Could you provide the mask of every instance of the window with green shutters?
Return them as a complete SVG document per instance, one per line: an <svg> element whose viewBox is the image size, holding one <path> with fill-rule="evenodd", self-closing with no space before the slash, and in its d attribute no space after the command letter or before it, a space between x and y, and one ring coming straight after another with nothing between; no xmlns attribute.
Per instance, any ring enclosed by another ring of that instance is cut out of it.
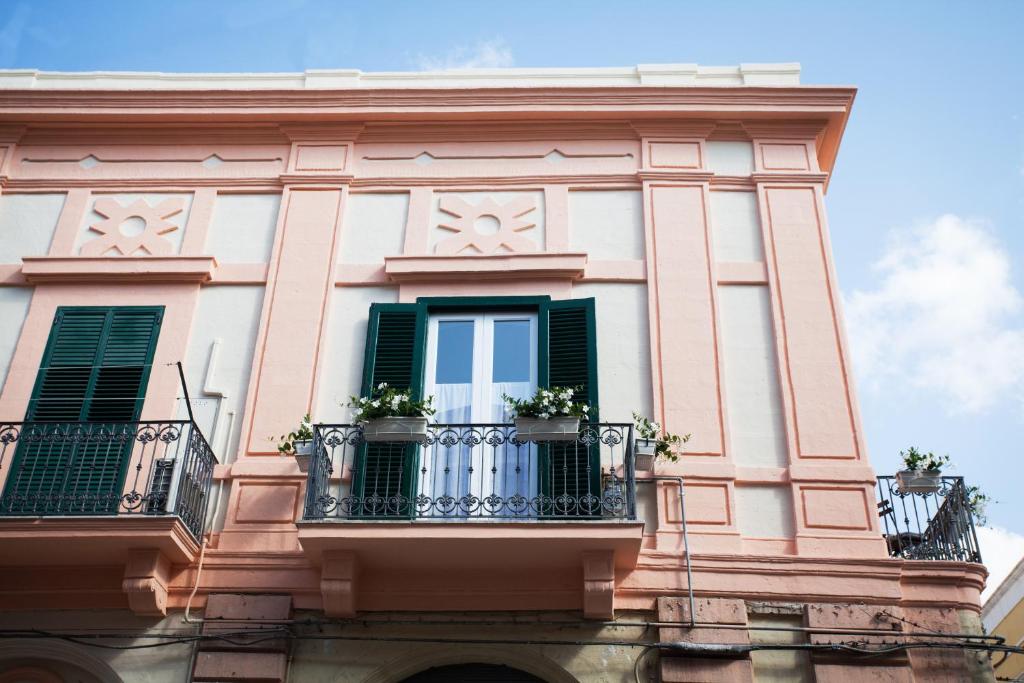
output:
<svg viewBox="0 0 1024 683"><path fill-rule="evenodd" d="M103 514L116 512L128 460L147 385L164 307L61 307L57 310L25 418L26 423L5 488L3 513ZM64 438L58 448L44 438L32 439L31 434L45 434L48 430L75 431L77 439Z"/></svg>
<svg viewBox="0 0 1024 683"><path fill-rule="evenodd" d="M479 311L532 310L538 314L538 384L543 387L581 387L584 399L592 406L597 406L597 369L595 301L591 299L552 301L547 297L457 297L453 298L424 298L413 304L373 304L369 314L362 388L363 395L368 397L381 382L403 389L410 389L416 398L422 397L424 382L424 363L428 314L449 311ZM387 500L411 500L416 487L419 447L412 445L371 444L362 448L354 478L353 494L364 501L362 511L386 510L388 515L411 516L413 505L388 506ZM576 497L600 490L600 466L598 449L573 442L541 446L539 455L543 473L540 481L541 493L554 497L565 494ZM375 502L367 504L366 498L373 498ZM592 420L598 419L595 409Z"/></svg>
<svg viewBox="0 0 1024 683"><path fill-rule="evenodd" d="M370 396L374 388L382 383L401 389L411 389L416 399L422 395L422 373L426 308L415 304L373 304L370 309L362 386L362 396ZM354 489L364 502L357 512L368 515L409 516L412 512L411 500L414 487L417 447L413 445L378 443L364 445L360 450L359 463L354 476Z"/></svg>

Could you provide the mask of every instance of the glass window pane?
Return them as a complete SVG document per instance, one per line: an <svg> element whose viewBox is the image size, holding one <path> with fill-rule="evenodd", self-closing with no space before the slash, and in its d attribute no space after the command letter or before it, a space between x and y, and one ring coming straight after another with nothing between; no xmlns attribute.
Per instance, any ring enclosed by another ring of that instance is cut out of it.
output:
<svg viewBox="0 0 1024 683"><path fill-rule="evenodd" d="M492 378L492 382L527 382L531 380L530 374L531 340L529 320L496 320L494 324L494 340Z"/></svg>
<svg viewBox="0 0 1024 683"><path fill-rule="evenodd" d="M472 383L474 322L469 320L466 321L438 321L437 358L435 384L459 384Z"/></svg>

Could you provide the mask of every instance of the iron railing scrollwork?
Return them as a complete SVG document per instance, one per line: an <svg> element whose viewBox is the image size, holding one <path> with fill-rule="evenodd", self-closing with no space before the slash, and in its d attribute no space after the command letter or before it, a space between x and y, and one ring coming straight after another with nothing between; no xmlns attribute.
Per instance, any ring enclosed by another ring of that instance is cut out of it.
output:
<svg viewBox="0 0 1024 683"><path fill-rule="evenodd" d="M583 424L574 441L539 443L519 441L513 424L430 424L424 445L400 443L364 444L361 426L348 424L315 424L303 519L309 520L425 519L434 520L589 520L636 519L632 424Z"/></svg>
<svg viewBox="0 0 1024 683"><path fill-rule="evenodd" d="M196 540L200 540L205 530L207 507L216 457L195 422L184 421L90 422L20 422L0 423L0 472L6 471L3 492L0 496L0 516L176 515Z"/></svg>
<svg viewBox="0 0 1024 683"><path fill-rule="evenodd" d="M941 477L941 484L936 492L907 492L900 489L895 477L881 476L877 478L878 508L883 534L891 557L916 560L947 560L981 563L981 558L975 526L974 514L969 501L968 492L962 477Z"/></svg>

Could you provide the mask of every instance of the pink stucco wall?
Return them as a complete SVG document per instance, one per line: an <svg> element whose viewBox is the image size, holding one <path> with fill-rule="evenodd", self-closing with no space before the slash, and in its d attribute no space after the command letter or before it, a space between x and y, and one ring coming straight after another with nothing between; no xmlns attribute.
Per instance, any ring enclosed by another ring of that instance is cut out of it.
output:
<svg viewBox="0 0 1024 683"><path fill-rule="evenodd" d="M879 532L873 487L850 371L823 200L836 147L854 95L850 88L582 89L568 102L558 90L380 92L365 100L330 91L273 97L261 92L208 92L200 109L174 92L139 91L116 99L108 92L16 93L0 105L0 156L3 193L68 193L47 256L0 265L0 285L36 287L0 399L0 416L15 421L23 415L56 305L163 304L169 311L154 364L184 358L201 288L235 283L266 287L236 453L221 453L217 475L228 497L226 517L209 536L195 606L215 591L288 592L298 608L322 609L329 598L354 609L578 609L589 600L611 599L616 609L653 609L657 598L686 591L677 486L657 483L656 516L644 536L636 525L590 540L584 524L549 528L542 543L571 548L585 558L506 576L508 591L464 572L397 569L358 572L353 566L375 567L373 539L352 541L352 533L399 545L410 531L401 525L346 531L298 531L304 478L293 461L278 457L266 436L288 432L298 415L314 408L330 350L324 342L333 298L341 288L390 285L401 302L427 295L540 294L569 298L575 287L592 282L647 284L652 407L670 431L694 433L680 462L658 472L686 477L693 583L699 594L802 602L913 601L976 609L983 576L979 567L931 562L908 584L906 563L888 558ZM787 456L785 467L753 467L736 463L730 450L717 291L727 284L761 285L769 292ZM543 192L546 241L539 253L437 257L428 250L432 192L508 192L512 189ZM82 257L73 246L95 194L185 193L193 197L178 254ZM625 189L643 192L643 259L595 259L569 247L568 190ZM219 263L203 250L216 196L232 192L280 193L282 198L269 263ZM354 190L409 193L403 253L379 264L337 264L347 199ZM115 607L127 604L119 587L129 541L110 564L62 576L63 592L48 596L38 593L51 575L23 557L0 573L26 590L0 597L6 605ZM722 189L756 191L765 253L763 262L715 263L709 219L709 192ZM761 485L789 491L792 537L745 536L737 524L737 490ZM449 526L444 544L453 568L478 555L476 543L517 548L541 568L545 559L527 530L496 526L479 538ZM708 167L708 140L749 140L755 161L752 175L718 175ZM198 548L185 549L183 560L165 573L168 609L183 608L197 577ZM143 417L166 419L175 411L176 375L153 375ZM63 528L53 531L55 541L106 531ZM433 551L423 539L410 546L410 566ZM415 162L427 150L433 162Z"/></svg>

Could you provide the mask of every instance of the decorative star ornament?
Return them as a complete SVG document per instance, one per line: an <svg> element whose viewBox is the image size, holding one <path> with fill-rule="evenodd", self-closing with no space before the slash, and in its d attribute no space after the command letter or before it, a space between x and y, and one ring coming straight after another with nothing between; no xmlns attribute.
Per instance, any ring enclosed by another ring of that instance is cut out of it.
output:
<svg viewBox="0 0 1024 683"><path fill-rule="evenodd" d="M536 210L535 198L527 196L516 198L502 204L489 197L474 205L456 196L445 196L440 199L439 209L454 218L439 223L438 227L456 234L438 243L435 252L440 255L453 255L468 251L486 255L497 253L503 248L510 252L538 252L538 244L519 233L536 227L536 223L522 217ZM499 223L499 229L493 234L481 234L476 227L476 221L482 217L491 217Z"/></svg>
<svg viewBox="0 0 1024 683"><path fill-rule="evenodd" d="M166 255L172 253L172 245L163 235L178 230L178 226L166 220L183 211L184 201L180 198L168 198L153 206L143 199L138 199L127 206L122 206L116 199L109 197L98 199L92 208L106 219L90 226L88 229L103 236L85 243L80 250L82 256L100 256L107 255L112 251L126 256L142 252L149 255ZM130 236L122 233L119 227L130 218L139 218L145 222L145 227L139 234Z"/></svg>

